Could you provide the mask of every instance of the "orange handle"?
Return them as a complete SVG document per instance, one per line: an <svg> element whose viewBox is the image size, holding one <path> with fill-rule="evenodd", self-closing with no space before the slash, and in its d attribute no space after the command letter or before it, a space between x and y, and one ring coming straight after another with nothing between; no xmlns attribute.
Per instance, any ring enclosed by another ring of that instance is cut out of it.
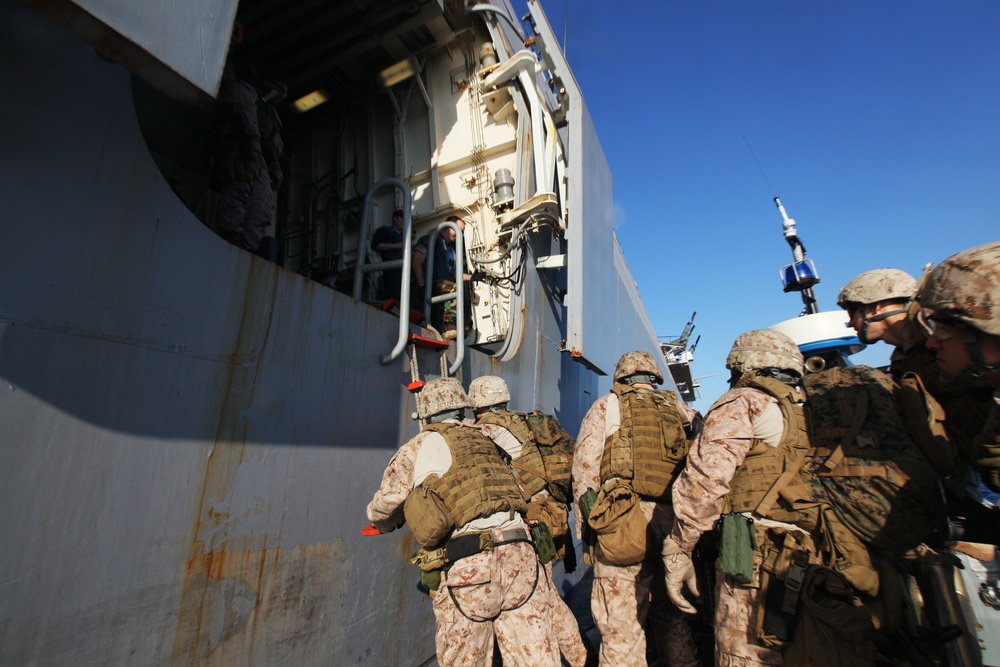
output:
<svg viewBox="0 0 1000 667"><path fill-rule="evenodd" d="M363 528L361 532L362 536L374 536L382 534L380 530L376 528L373 524L369 524L369 525Z"/></svg>

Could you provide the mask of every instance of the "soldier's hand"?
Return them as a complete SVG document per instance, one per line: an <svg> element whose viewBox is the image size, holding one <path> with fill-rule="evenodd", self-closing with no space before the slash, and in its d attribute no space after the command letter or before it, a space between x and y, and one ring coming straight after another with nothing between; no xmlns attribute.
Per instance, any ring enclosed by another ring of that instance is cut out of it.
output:
<svg viewBox="0 0 1000 667"><path fill-rule="evenodd" d="M695 598L701 597L697 585L697 580L694 566L689 555L684 553L677 553L664 556L664 562L666 569L666 589L671 600L683 613L694 614L698 612L684 595L684 588L688 589Z"/></svg>

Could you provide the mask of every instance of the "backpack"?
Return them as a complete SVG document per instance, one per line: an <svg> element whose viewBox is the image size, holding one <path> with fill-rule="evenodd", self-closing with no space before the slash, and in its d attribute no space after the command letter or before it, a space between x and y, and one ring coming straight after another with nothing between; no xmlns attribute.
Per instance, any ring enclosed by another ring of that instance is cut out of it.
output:
<svg viewBox="0 0 1000 667"><path fill-rule="evenodd" d="M575 441L554 416L536 410L525 416L542 457L549 492L557 501L567 504L572 503L571 472Z"/></svg>
<svg viewBox="0 0 1000 667"><path fill-rule="evenodd" d="M807 375L802 381L806 391L811 449L800 468L799 479L814 501L829 504L841 522L865 543L873 547L898 552L911 548L926 540L945 515L938 473L909 431L913 427L904 416L900 388L885 372L864 365L844 368L833 368Z"/></svg>

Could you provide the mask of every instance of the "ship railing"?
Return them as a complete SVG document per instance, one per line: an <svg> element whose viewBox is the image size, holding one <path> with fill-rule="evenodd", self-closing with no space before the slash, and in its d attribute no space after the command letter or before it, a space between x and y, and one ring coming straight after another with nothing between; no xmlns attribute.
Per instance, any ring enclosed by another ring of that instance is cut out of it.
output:
<svg viewBox="0 0 1000 667"><path fill-rule="evenodd" d="M426 264L429 274L424 286L424 316L426 321L430 322L432 305L456 300L456 351L455 358L449 369L449 374L453 374L459 369L464 358L465 336L465 262L464 237L462 229L454 222L446 221L432 231L428 240L427 257ZM455 251L455 273L454 280L456 287L454 292L436 295L432 296L433 280L434 257L437 239L445 228L451 228L456 232Z"/></svg>
<svg viewBox="0 0 1000 667"><path fill-rule="evenodd" d="M400 290L400 316L397 342L391 352L380 357L381 364L389 364L400 356L408 343L409 319L406 315L410 307L410 278L412 262L412 246L410 242L412 223L411 211L412 197L408 186L400 179L390 178L377 182L365 195L362 214L352 296L356 300L361 300L364 274L387 269L401 268L402 272ZM371 204L374 194L390 185L403 193L403 201L404 227L402 231L403 245L403 259L393 260L366 263Z"/></svg>

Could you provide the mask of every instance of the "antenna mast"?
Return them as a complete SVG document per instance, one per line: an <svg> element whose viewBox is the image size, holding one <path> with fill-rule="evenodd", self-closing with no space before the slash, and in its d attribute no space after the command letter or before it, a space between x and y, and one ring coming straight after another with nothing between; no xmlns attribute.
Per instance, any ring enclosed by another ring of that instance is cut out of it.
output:
<svg viewBox="0 0 1000 667"><path fill-rule="evenodd" d="M794 219L790 218L781 202L779 197L775 196L774 201L783 219L783 233L786 240L792 249L793 263L783 267L780 271L785 292L800 291L804 307L802 314L814 314L819 312L818 304L812 287L820 281L812 260L806 259L806 251L798 236Z"/></svg>

